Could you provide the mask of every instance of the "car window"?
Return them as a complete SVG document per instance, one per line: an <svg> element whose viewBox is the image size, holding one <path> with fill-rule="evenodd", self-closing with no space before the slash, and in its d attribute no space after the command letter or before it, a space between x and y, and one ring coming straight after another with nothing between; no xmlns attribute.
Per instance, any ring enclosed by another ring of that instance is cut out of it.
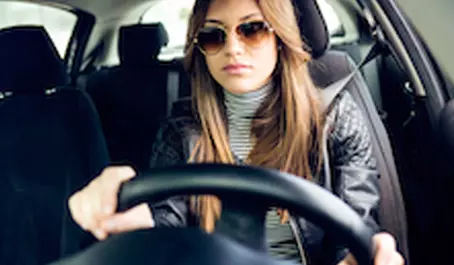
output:
<svg viewBox="0 0 454 265"><path fill-rule="evenodd" d="M320 9L323 17L326 23L328 30L329 33L331 37L342 37L344 34L344 28L338 15L335 10L331 4L324 0L317 0Z"/></svg>
<svg viewBox="0 0 454 265"><path fill-rule="evenodd" d="M160 1L145 12L141 19L141 23L154 23L159 22L163 23L169 35L169 42L167 47L163 48L159 58L162 60L169 60L174 58L183 56L183 51L187 30L188 19L195 0L179 1L181 0L174 0L172 1ZM317 0L319 4L322 13L325 19L331 36L341 36L343 33L343 26L331 5L324 0Z"/></svg>
<svg viewBox="0 0 454 265"><path fill-rule="evenodd" d="M0 29L2 29L14 26L25 25L37 25L45 27L54 43L61 57L64 57L64 55L77 19L75 15L69 12L57 8L30 3L4 1L0 1Z"/></svg>

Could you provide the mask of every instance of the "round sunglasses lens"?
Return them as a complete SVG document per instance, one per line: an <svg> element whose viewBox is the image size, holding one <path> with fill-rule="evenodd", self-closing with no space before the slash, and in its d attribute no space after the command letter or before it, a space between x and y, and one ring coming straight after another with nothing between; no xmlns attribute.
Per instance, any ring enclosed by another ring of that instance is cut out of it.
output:
<svg viewBox="0 0 454 265"><path fill-rule="evenodd" d="M198 44L201 48L201 49L207 53L215 53L220 50L225 41L225 34L223 30L218 28L203 28L199 33L197 39Z"/></svg>
<svg viewBox="0 0 454 265"><path fill-rule="evenodd" d="M239 26L238 27L238 34L243 37L243 41L249 45L249 46L253 46L255 47L260 46L265 39L270 35L269 32L268 28L265 23L266 22L247 22L249 23L244 23Z"/></svg>

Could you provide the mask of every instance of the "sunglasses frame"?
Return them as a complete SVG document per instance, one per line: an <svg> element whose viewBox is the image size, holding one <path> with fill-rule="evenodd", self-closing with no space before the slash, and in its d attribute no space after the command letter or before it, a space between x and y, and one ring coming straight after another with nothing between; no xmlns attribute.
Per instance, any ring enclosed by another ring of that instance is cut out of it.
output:
<svg viewBox="0 0 454 265"><path fill-rule="evenodd" d="M252 20L250 21L241 23L235 26L234 29L235 34L238 35L237 30L239 26L250 23L259 22L263 23L265 27L265 30L271 33L275 31L271 25L267 21L261 20ZM195 37L193 41L193 44L205 55L214 55L218 53L224 47L225 43L225 42L221 45L219 49L216 50L216 52L210 53L206 52L200 45L198 39L198 37ZM228 37L228 30L224 25L220 25L218 26L213 26L213 28L218 28L224 31L226 38ZM198 32L197 32L196 36L199 36L198 35L200 31ZM245 42L241 40L241 36L240 35L240 39L243 43Z"/></svg>

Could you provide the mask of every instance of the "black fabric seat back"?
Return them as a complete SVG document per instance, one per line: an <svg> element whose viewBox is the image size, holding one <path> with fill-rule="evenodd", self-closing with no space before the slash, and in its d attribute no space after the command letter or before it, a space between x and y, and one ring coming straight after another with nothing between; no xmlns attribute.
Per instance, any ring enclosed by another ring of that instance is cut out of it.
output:
<svg viewBox="0 0 454 265"><path fill-rule="evenodd" d="M68 79L63 63L44 28L31 26L10 28L0 31L0 115L1 119L0 142L0 172L1 194L7 198L0 203L0 209L2 218L0 226L0 264L42 264L60 257L63 223L68 218L67 200L69 195L86 184L108 164L109 158L99 119L92 103L85 93L67 86Z"/></svg>
<svg viewBox="0 0 454 265"><path fill-rule="evenodd" d="M157 58L161 48L168 43L168 37L163 25L159 24L145 24L125 26L120 29L119 44L120 65L110 68L103 69L93 74L88 78L86 90L91 96L100 115L112 162L122 164L129 164L140 170L148 169L152 143L161 122L167 115L167 94L166 90L167 80L167 71L159 65Z"/></svg>

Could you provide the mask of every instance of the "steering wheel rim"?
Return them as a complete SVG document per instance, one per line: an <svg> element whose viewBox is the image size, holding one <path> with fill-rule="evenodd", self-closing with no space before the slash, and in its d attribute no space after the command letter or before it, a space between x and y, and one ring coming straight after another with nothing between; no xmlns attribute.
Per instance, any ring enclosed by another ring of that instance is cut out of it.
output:
<svg viewBox="0 0 454 265"><path fill-rule="evenodd" d="M119 212L142 202L158 202L174 196L186 194L210 194L222 197L223 200L231 195L237 197L241 194L265 200L268 204L283 207L317 225L328 233L335 233L349 249L361 265L372 264L374 255L372 238L373 232L351 208L330 192L315 184L290 174L256 167L219 164L190 164L150 170L123 184L118 193ZM117 235L95 245L82 252L51 264L58 265L86 264L86 262L100 264L123 264L118 260L131 261L151 261L150 257L159 254L166 258L159 264L216 264L223 260L217 257L222 255L224 260L235 259L237 264L261 264L265 265L288 264L284 262L279 262L264 254L242 246L232 240L215 234L207 234L197 228L153 228L148 230L130 232ZM180 257L177 263L169 263L167 255L172 256L174 249L184 249L189 247L193 250L176 254Z"/></svg>
<svg viewBox="0 0 454 265"><path fill-rule="evenodd" d="M158 202L170 197L185 194L210 194L224 197L244 195L253 196L288 209L309 221L316 224L326 232L336 234L341 238L360 264L373 264L374 250L372 239L373 232L363 221L356 212L332 193L313 183L288 173L256 167L220 164L189 164L185 165L149 170L134 180L123 184L119 194L119 211L146 201L154 201Z"/></svg>

